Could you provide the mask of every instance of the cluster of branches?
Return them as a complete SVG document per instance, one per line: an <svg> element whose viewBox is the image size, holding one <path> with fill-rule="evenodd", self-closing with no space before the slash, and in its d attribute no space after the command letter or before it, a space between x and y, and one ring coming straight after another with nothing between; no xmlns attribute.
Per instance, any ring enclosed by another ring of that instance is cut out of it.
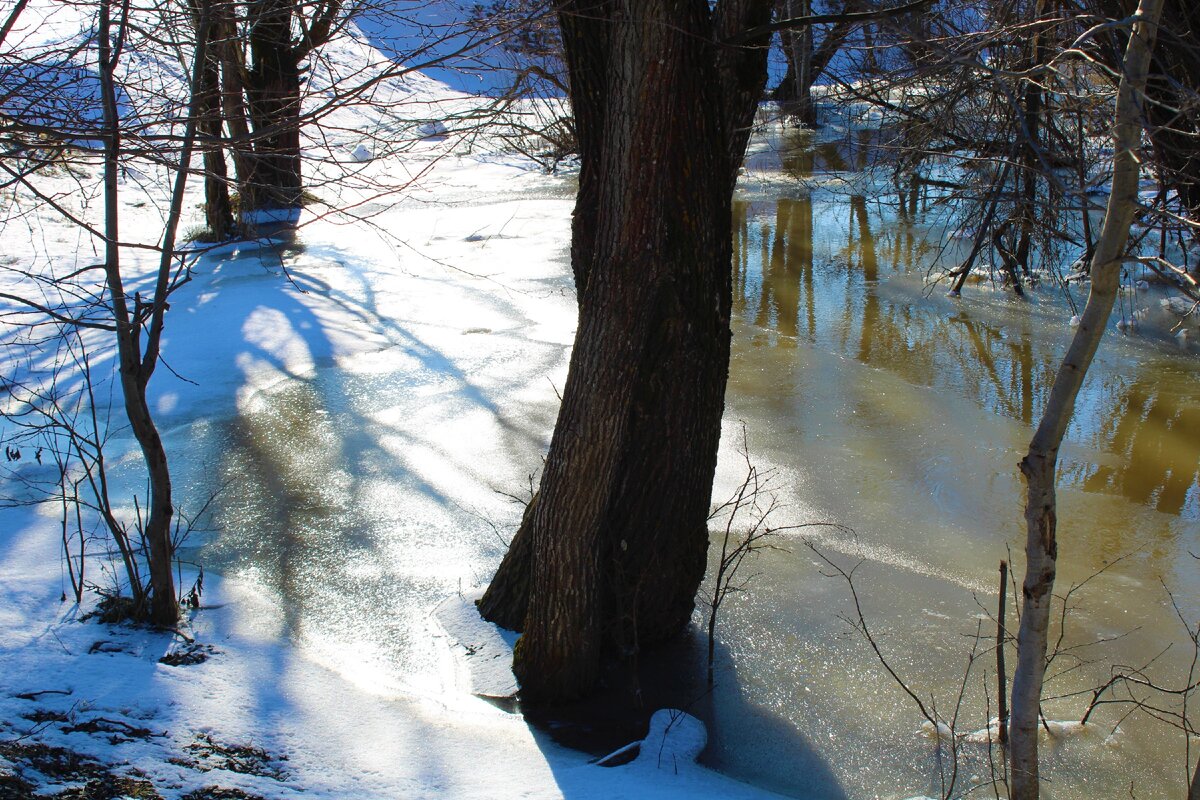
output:
<svg viewBox="0 0 1200 800"><path fill-rule="evenodd" d="M26 254L5 258L0 283L7 352L3 413L10 423L10 461L17 461L24 443L57 465L51 495L91 516L74 515L75 545L63 529L71 588L78 599L84 585L84 544L98 524L113 548L118 588L132 596L131 616L170 626L178 617L178 596L171 568L181 531L166 453L147 398L149 381L161 363L165 319L172 294L188 282L196 249L178 247L189 176L203 176L208 238L218 241L246 232L242 224L252 210L298 207L306 191L301 158L305 144L319 139L330 162L337 143L370 141L370 154L422 137L424 121L443 112L409 92L396 78L478 46L482 34L458 27L409 26L404 65L376 47L347 47L350 58L325 60L322 49L337 36L349 37L352 14L395 14L396 8L348 6L340 0L91 0L49 5L20 0L0 17L0 225L6 237L27 237ZM133 496L132 510L114 498L104 448L107 437L107 390L114 390L140 454L147 481L145 496ZM123 225L122 191L132 183L156 206L161 227L149 230ZM74 250L45 242L44 224L49 218L78 237ZM339 129L339 111L368 103L373 113L352 115L355 128ZM396 189L380 177L366 188L379 193ZM377 128L360 129L364 117Z"/></svg>
<svg viewBox="0 0 1200 800"><path fill-rule="evenodd" d="M1197 19L1194 4L1165 0L1142 0L1138 4L1097 0L993 0L968 7L944 5L931 14L890 17L868 37L839 96L884 112L898 174L911 174L915 183L934 183L973 217L973 245L964 263L950 272L955 294L985 247L995 254L1006 279L1018 293L1041 272L1053 272L1067 247L1081 254L1076 271L1091 282L1089 297L1020 470L1026 479L1026 563L1006 756L1010 797L1023 800L1039 796L1038 728L1046 674L1058 651L1049 636L1057 553L1055 479L1057 457L1082 381L1098 347L1128 262L1139 261L1179 290L1195 296L1196 281L1185 258L1200 229L1195 153L1200 152L1200 97L1196 93ZM1140 710L1154 709L1146 699L1132 700L1131 687L1153 687L1138 670L1122 670L1096 693L1101 698L1120 687ZM1131 226L1137 220L1158 233L1158 254L1138 257L1145 234L1131 235ZM1107 189L1103 226L1093 229L1091 189ZM1139 187L1147 174L1158 180L1159 190L1149 203ZM932 725L937 717L910 692ZM1185 698L1194 686L1191 677L1180 691ZM853 571L836 570L849 581ZM1185 714L1179 726L1190 733Z"/></svg>
<svg viewBox="0 0 1200 800"><path fill-rule="evenodd" d="M554 4L545 0L494 0L477 4L471 9L471 25L483 36L495 40L508 57L511 80L492 106L496 121L503 121L493 129L503 146L540 164L548 171L554 171L559 164L577 154L578 144L569 98L570 93L563 55L563 43L554 12Z"/></svg>
<svg viewBox="0 0 1200 800"><path fill-rule="evenodd" d="M810 125L817 118L807 82L821 80L827 95L840 103L864 104L883 116L885 145L880 151L895 173L898 192L936 187L939 200L956 208L971 246L964 258L944 275L957 296L972 270L984 262L1018 293L1045 274L1061 279L1086 278L1099 231L1093 217L1101 213L1113 152L1107 140L1135 3L1125 0L992 0L968 5L932 1L922 11L859 21L864 10L875 6L848 0L823 6L792 0L780 6L834 20L783 36L789 74L776 96ZM1196 76L1200 74L1200 14L1193 3L1168 0L1145 92L1147 157L1161 188L1153 198L1143 197L1138 213L1143 231L1129 248L1148 254L1138 260L1147 274L1198 300L1196 241L1200 230L1200 94Z"/></svg>
<svg viewBox="0 0 1200 800"><path fill-rule="evenodd" d="M5 145L0 161L7 212L3 220L6 236L17 237L24 226L30 241L26 254L7 260L4 283L8 378L4 411L18 444L31 441L54 462L56 497L63 505L63 543L72 591L78 600L87 585L86 548L96 521L111 549L113 593L128 593L126 616L172 626L179 614L173 559L182 531L165 450L147 398L149 382L162 362L163 334L170 296L190 279L189 262L176 247L192 158L201 141L207 68L221 45L211 11L168 3L139 6L130 1L100 0L94 4L32 9L19 2L3 22L0 62ZM133 494L131 513L115 496L105 446L109 440L108 409L113 400L114 393L137 447L146 481L145 495ZM122 187L134 182L160 205L161 229L131 233L122 224ZM44 223L50 218L78 235L76 250L35 246ZM14 354L29 353L24 365Z"/></svg>
<svg viewBox="0 0 1200 800"><path fill-rule="evenodd" d="M1046 670L1063 652L1047 638L1057 555L1054 480L1058 452L1082 381L1131 263L1141 264L1154 278L1197 300L1200 155L1200 13L1194 3L1166 0L988 0L975 4L928 3L918 12L870 16L877 4L782 2L773 25L783 32L791 82L776 93L785 110L807 124L818 120L810 86L817 74L834 87L822 95L845 108L865 109L881 120L882 153L893 170L899 196L931 186L962 215L972 243L965 260L947 273L954 295L985 252L1017 294L1044 275L1091 281L1090 295L1021 469L1027 483L1027 564L1010 723L1000 725L1007 735L1004 778L1014 799L1036 798L1039 792L1038 729ZM1096 703L1123 702L1192 732L1184 711L1167 712L1136 690L1185 699L1195 688L1193 677L1174 690L1146 679L1144 668L1118 670L1096 693ZM932 727L947 724L924 699L908 691ZM1068 255L1078 256L1070 276L1061 274ZM804 30L787 31L799 18L813 23ZM828 564L849 583L854 571ZM875 644L860 612L856 625ZM943 788L948 797L957 780L952 772ZM1158 183L1156 193L1142 189L1146 177ZM996 651L1001 654L1008 635L1003 631ZM1103 226L1092 218L1103 212Z"/></svg>
<svg viewBox="0 0 1200 800"><path fill-rule="evenodd" d="M1017 796L1007 754L1009 734L1007 654L1019 644L1015 626L1010 626L1007 595L1017 593L1014 579L1011 587L1007 561L1000 561L999 602L995 612L975 599L980 613L971 631L964 636L970 643L961 674L948 698L927 691L919 677L905 673L887 651L883 634L864 611L859 571L869 562L859 555L848 561L830 554L814 541L803 542L818 560L822 575L842 580L848 590L851 610L841 618L862 638L883 670L924 718L923 729L934 739L940 797L944 800L985 792L997 798ZM1129 556L1114 559L1054 598L1055 636L1045 656L1047 690L1036 709L1038 721L1048 739L1102 724L1093 717L1100 707L1117 707L1119 715L1105 727L1112 736L1134 715L1146 716L1182 736L1187 767L1176 786L1190 787L1188 798L1195 798L1200 790L1200 770L1192 772L1192 737L1197 735L1192 701L1200 687L1200 623L1190 622L1172 594L1164 585L1164 590L1191 647L1171 664L1166 657L1175 646L1170 644L1135 665L1108 664L1108 677L1088 687L1056 692L1050 688L1085 670L1092 674L1107 662L1102 650L1114 637L1080 638L1073 630L1073 614L1080 609L1082 593L1090 584ZM973 731L966 724L973 705L983 708L983 726ZM1074 719L1063 721L1046 715L1048 706L1075 711ZM967 767L986 769L988 780L978 774L968 783L962 779ZM1022 606L1014 606L1019 625ZM994 641L985 622L995 629Z"/></svg>

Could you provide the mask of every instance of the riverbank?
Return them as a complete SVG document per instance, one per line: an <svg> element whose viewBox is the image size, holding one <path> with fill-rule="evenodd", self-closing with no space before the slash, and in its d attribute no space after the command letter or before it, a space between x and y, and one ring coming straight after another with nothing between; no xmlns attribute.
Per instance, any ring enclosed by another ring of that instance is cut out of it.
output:
<svg viewBox="0 0 1200 800"><path fill-rule="evenodd" d="M604 797L772 796L684 761L601 768L534 731L521 719L469 694L454 679L449 643L429 617L438 600L485 579L520 508L497 491L518 492L545 444L573 330L574 312L566 254L571 197L565 181L518 160L449 155L433 142L419 158L431 167L403 197L371 209L369 223L323 213L342 198L305 210L296 232L224 245L197 255L190 283L172 299L163 354L171 366L151 383L151 399L175 468L177 500L184 515L218 499L185 540L181 554L207 567L198 606L174 634L101 623L94 616L96 595L74 605L61 548L60 508L53 503L0 510L0 744L0 797L40 795L188 798ZM114 494L129 515L139 482L133 442L114 414L107 446ZM8 463L5 496L30 501L55 469L26 441L22 461ZM121 190L130 230L154 235L145 209L157 201L128 180ZM92 540L89 580L105 590L114 582ZM111 365L111 350L97 337L90 358L97 380ZM69 240L70 227L48 218L39 222L43 242ZM272 507L246 499L252 485L265 478ZM181 572L181 592L194 585L199 573ZM360 587L354 596L338 596L338 581ZM398 165L382 161L364 166L385 173ZM64 387L81 377L63 370Z"/></svg>

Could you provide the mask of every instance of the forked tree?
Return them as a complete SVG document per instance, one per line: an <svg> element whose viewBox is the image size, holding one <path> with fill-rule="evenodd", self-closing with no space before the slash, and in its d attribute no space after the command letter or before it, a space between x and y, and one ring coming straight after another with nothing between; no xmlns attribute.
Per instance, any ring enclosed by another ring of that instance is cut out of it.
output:
<svg viewBox="0 0 1200 800"><path fill-rule="evenodd" d="M785 75L773 93L773 99L779 102L784 113L806 127L817 127L818 123L812 89L825 72L854 29L854 25L849 19L826 25L805 25L796 30L785 29L781 31L780 41L786 66ZM776 0L776 16L781 20L803 18L814 14L814 0ZM839 8L828 12L833 15L864 11L862 0L842 0L828 5Z"/></svg>
<svg viewBox="0 0 1200 800"><path fill-rule="evenodd" d="M246 97L254 138L254 151L251 174L243 186L252 191L251 207L294 207L300 205L303 188L301 169L301 143L302 65L311 53L329 40L341 18L341 0L321 1L311 8L292 0L256 0L248 5L248 35L251 63L246 78Z"/></svg>
<svg viewBox="0 0 1200 800"><path fill-rule="evenodd" d="M20 112L5 120L5 133L14 145L0 155L0 185L18 199L4 216L6 224L20 219L25 202L86 234L103 256L100 263L87 264L86 249L41 263L36 256L6 267L4 300L13 305L5 322L27 332L52 324L73 332L102 331L115 351L121 401L146 472L148 497L144 506L135 501L137 520L130 525L115 516L103 467L102 442L86 358L74 353L93 418L91 432L76 429L62 411L56 386L38 387L36 375L20 400L10 388L9 396L22 416L21 403L33 403L46 428L68 433L95 495L94 504L124 561L134 618L168 626L177 622L179 613L173 569L175 507L167 455L147 397L149 382L159 364L167 309L172 292L187 281L188 271L180 264L175 244L203 99L196 87L202 86L210 17L201 11L195 15L199 45L191 51L182 85L161 81L161 74L125 71L131 52L171 40L157 35L183 27L177 17L150 18L118 0L100 0L86 10L95 13L94 33L88 32L84 48L72 40L28 46L8 38L30 31L24 4L18 4L0 26L0 96ZM163 164L173 179L158 245L145 244L121 228L121 177L157 162ZM85 208L90 188L84 171L77 192L65 193L54 182L55 158L87 160L89 151L99 162L100 224L90 222ZM95 67L95 83L84 82L75 95L60 96L78 72L70 57L83 51ZM143 248L157 251L156 268L149 270L134 266L132 255ZM131 109L142 103L156 111L143 117ZM64 495L69 477L63 473Z"/></svg>
<svg viewBox="0 0 1200 800"><path fill-rule="evenodd" d="M200 126L205 139L206 219L212 236L222 240L234 226L223 148L228 146L234 165L241 210L299 207L303 196L302 141L305 62L332 38L347 21L340 0L255 0L241 5L225 0L189 0L197 41L208 53L197 88L201 99ZM205 38L201 43L199 19L206 19ZM229 137L222 142L222 123Z"/></svg>

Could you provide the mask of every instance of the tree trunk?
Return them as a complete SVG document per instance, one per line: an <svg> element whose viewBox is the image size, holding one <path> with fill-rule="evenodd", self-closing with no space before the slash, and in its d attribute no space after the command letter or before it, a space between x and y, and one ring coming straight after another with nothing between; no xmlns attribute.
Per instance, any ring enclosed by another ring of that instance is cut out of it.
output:
<svg viewBox="0 0 1200 800"><path fill-rule="evenodd" d="M1032 275L1033 267L1031 263L1033 234L1037 226L1037 202L1038 184L1045 169L1040 151L1041 147L1044 94L1040 78L1026 81L1021 103L1021 128L1022 153L1021 192L1015 213L1018 223L1018 237L1014 255L1023 279ZM1045 63L1047 57L1045 36L1034 33L1025 69L1034 69ZM1045 0L1036 0L1033 11L1033 19L1040 19L1044 13Z"/></svg>
<svg viewBox="0 0 1200 800"><path fill-rule="evenodd" d="M731 192L765 76L765 47L716 46L715 38L768 21L770 0L722 3L711 13L705 0L649 0L635 4L582 0L565 3L559 12L580 144L581 176L573 226L572 259L579 301L579 324L563 398L539 491L480 607L487 618L524 631L514 662L525 700L554 702L594 690L606 665L631 661L641 647L670 638L688 623L708 552L707 518L729 359L732 225Z"/></svg>
<svg viewBox="0 0 1200 800"><path fill-rule="evenodd" d="M145 394L145 384L129 372L137 367L127 355L136 345L136 341L128 343L132 336L123 335L119 330L121 383L127 415L136 439L141 447L147 470L150 488L150 504L147 517L143 522L143 534L148 550L147 556L152 593L150 598L149 621L158 626L170 626L178 622L179 612L172 571L173 546L171 541L170 528L173 512L172 487L167 458L158 430L152 419Z"/></svg>
<svg viewBox="0 0 1200 800"><path fill-rule="evenodd" d="M784 111L806 127L815 127L815 111L812 101L811 88L813 81L813 35L811 27L807 26L796 31L787 32L783 38L787 59L787 71L783 86L786 93L784 105ZM811 15L811 0L783 0L786 18L796 18Z"/></svg>
<svg viewBox="0 0 1200 800"><path fill-rule="evenodd" d="M196 86L199 114L199 131L204 142L205 212L206 224L215 241L222 241L230 236L233 226L232 206L229 193L227 172L222 143L220 57L214 44L215 34L220 35L218 26L213 24L214 13L212 0L200 0L193 9L193 17L198 36L207 35L207 41L202 44L198 41L197 47L203 46L207 53Z"/></svg>
<svg viewBox="0 0 1200 800"><path fill-rule="evenodd" d="M819 46L815 46L815 36L811 27L781 31L781 40L787 65L785 75L773 94L773 98L780 103L783 111L808 128L818 128L816 108L812 98L812 87L822 75L853 29L853 25L846 22L838 22L826 27ZM789 19L812 14L811 0L775 0L780 17ZM842 12L850 13L861 10L862 0L847 0L841 4Z"/></svg>
<svg viewBox="0 0 1200 800"><path fill-rule="evenodd" d="M295 8L292 0L258 0L251 13L250 38L252 66L247 87L249 115L253 129L254 154L249 181L251 208L287 208L300 206L302 190L300 135L301 92L299 57L291 39L291 28Z"/></svg>
<svg viewBox="0 0 1200 800"><path fill-rule="evenodd" d="M1117 103L1114 139L1114 174L1107 213L1093 259L1091 292L1077 331L1057 373L1043 416L1020 467L1027 483L1026 515L1026 573L1022 588L1023 604L1018 640L1018 662L1013 681L1009 755L1012 800L1035 800L1039 797L1038 728L1041 692L1046 664L1048 630L1057 559L1055 479L1058 452L1071 417L1078 392L1103 335L1118 290L1120 270L1136 206L1139 175L1138 150L1143 123L1143 93L1157 21L1163 0L1140 0L1138 12L1144 20L1136 24L1126 54Z"/></svg>
<svg viewBox="0 0 1200 800"><path fill-rule="evenodd" d="M239 194L239 206L248 209L256 207L251 181L253 177L253 150L245 99L245 88L248 81L242 50L237 37L237 26L233 16L232 4L224 0L210 0L214 30L212 39L220 62L221 84L221 109L228 135L229 148Z"/></svg>
<svg viewBox="0 0 1200 800"><path fill-rule="evenodd" d="M172 515L171 483L164 450L144 395L149 372L144 371L140 345L140 309L136 298L132 310L123 287L120 258L118 185L121 151L120 123L114 74L121 52L112 47L111 40L123 41L123 35L112 37L111 0L101 0L99 19L99 73L104 124L105 273L116 330L120 381L126 413L146 463L151 491L149 515L144 523L143 534L147 546L151 589L148 608L136 608L138 616L145 615L153 623L164 626L174 624L179 617L171 566L170 520ZM135 598L141 606L146 598ZM181 168L186 173L186 160Z"/></svg>

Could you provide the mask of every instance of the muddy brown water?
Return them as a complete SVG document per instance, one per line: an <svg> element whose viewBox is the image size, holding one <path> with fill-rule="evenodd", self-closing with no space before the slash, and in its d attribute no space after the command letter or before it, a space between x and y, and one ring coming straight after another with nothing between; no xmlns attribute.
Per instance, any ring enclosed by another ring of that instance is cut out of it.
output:
<svg viewBox="0 0 1200 800"><path fill-rule="evenodd" d="M956 256L936 207L923 201L900 215L883 187L846 179L835 147L826 152L782 159L802 185L744 190L735 212L735 333L727 415L748 422L751 452L776 471L782 524L828 521L850 526L853 534L817 528L782 538L787 548L763 553L755 567L759 576L722 618L726 691L707 700L715 734L708 763L788 793L817 797L939 796L951 765L921 728L920 715L846 619L854 617L848 589L801 540L853 573L865 615L885 657L911 688L949 720L958 705L957 730L979 732L996 709L994 638L999 560L1012 558L1020 579L1023 487L1017 470L1072 330L1065 292L1048 281L1023 300L985 281L969 284L959 300L925 280L931 268ZM1161 310L1159 289L1126 291L1082 393L1062 454L1059 483L1059 594L1073 590L1044 710L1049 720L1078 721L1093 694L1115 669L1140 668L1171 689L1188 684L1194 648L1175 610L1195 627L1200 603L1200 406L1200 361L1172 337L1175 320ZM1049 798L1184 795L1188 757L1182 732L1123 703L1103 706L1084 732L1048 738L1042 746ZM985 739L963 744L956 795L971 789L990 797L994 766ZM763 720L801 734L805 758L755 731ZM1118 334L1115 323L1141 308L1150 309L1137 336ZM1137 694L1178 713L1165 694ZM963 678L977 636L979 656Z"/></svg>

